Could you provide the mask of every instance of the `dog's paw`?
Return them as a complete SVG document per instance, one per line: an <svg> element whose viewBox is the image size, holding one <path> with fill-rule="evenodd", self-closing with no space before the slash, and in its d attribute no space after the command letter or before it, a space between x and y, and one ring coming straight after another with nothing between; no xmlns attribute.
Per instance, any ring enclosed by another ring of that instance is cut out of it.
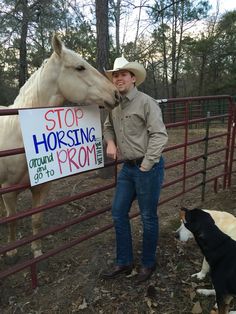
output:
<svg viewBox="0 0 236 314"><path fill-rule="evenodd" d="M201 295L208 296L215 295L216 294L214 289L197 289L196 292Z"/></svg>
<svg viewBox="0 0 236 314"><path fill-rule="evenodd" d="M206 276L206 273L205 273L201 271L197 273L191 275L191 277L196 278L199 280L203 280Z"/></svg>
<svg viewBox="0 0 236 314"><path fill-rule="evenodd" d="M218 307L216 302L212 309L210 313L211 314L218 314Z"/></svg>

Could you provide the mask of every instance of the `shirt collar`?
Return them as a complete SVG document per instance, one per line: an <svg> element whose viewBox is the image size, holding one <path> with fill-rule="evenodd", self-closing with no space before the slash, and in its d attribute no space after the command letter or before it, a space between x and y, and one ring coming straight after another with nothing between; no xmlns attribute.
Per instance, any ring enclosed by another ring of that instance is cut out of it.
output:
<svg viewBox="0 0 236 314"><path fill-rule="evenodd" d="M130 101L134 99L138 91L136 87L133 88L126 94L124 98L128 99Z"/></svg>
<svg viewBox="0 0 236 314"><path fill-rule="evenodd" d="M135 97L138 92L137 88L135 87L131 89L127 94L122 97L122 102L121 100L120 105L121 109L122 109L126 108Z"/></svg>

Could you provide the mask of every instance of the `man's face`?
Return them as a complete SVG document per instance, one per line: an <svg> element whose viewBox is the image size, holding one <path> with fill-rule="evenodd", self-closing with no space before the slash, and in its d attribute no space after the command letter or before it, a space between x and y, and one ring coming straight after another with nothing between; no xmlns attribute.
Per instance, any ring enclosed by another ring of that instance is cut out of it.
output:
<svg viewBox="0 0 236 314"><path fill-rule="evenodd" d="M129 71L125 70L120 70L113 73L112 78L113 83L117 88L122 95L124 95L128 93L134 86L134 84L136 80L135 76L130 73Z"/></svg>

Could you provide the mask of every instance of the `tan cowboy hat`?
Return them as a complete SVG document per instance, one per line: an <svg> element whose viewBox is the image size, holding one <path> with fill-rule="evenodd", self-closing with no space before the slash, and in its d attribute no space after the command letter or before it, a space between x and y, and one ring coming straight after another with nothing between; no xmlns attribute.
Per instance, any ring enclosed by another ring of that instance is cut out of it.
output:
<svg viewBox="0 0 236 314"><path fill-rule="evenodd" d="M113 69L111 70L106 70L105 73L108 78L112 81L112 73L117 72L115 71L126 70L131 72L135 75L136 79L136 86L140 85L145 79L146 77L146 71L144 67L140 64L137 62L131 62L127 61L122 55L122 57L116 58L114 62Z"/></svg>

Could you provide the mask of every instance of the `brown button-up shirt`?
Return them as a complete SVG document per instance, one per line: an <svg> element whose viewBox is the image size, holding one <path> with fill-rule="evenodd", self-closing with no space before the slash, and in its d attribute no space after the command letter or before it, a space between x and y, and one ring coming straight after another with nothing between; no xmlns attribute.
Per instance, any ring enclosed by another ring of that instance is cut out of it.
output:
<svg viewBox="0 0 236 314"><path fill-rule="evenodd" d="M106 141L112 139L116 143L123 158L126 159L131 160L143 157L142 166L147 170L151 169L154 164L159 161L160 157L168 139L168 137L166 129L162 119L162 114L158 103L151 97L139 91L134 87L128 94L124 96L122 101L119 106L113 109L108 115L104 124L104 138Z"/></svg>

